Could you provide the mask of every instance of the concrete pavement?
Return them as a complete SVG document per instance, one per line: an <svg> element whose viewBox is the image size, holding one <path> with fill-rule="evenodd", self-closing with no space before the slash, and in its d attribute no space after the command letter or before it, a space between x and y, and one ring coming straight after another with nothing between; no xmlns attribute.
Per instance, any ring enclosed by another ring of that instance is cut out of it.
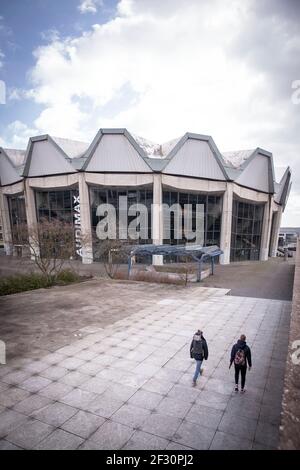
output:
<svg viewBox="0 0 300 470"><path fill-rule="evenodd" d="M133 283L126 287L127 295L121 295L124 309L133 313L115 320L114 324L101 327L97 321L81 329L81 334L64 346L48 352L44 351L36 358L18 356L0 369L0 449L14 448L35 449L263 449L277 448L284 372L288 340L291 303L286 301L229 296L227 290L199 287L183 288L164 286L151 286L155 294L151 298L145 294L147 301L143 307L142 297L148 286ZM233 393L233 370L228 370L230 348L241 333L245 333L253 355L253 369L247 374L246 395ZM209 359L204 365L204 374L194 389L191 385L194 362L189 356L189 347L192 335L197 328L203 329L209 348ZM94 302L99 311L106 308L107 299L117 299L125 284L113 282L108 296L98 297ZM86 299L93 296L96 281L91 281L89 292L85 291ZM79 316L82 306L74 304L73 309ZM65 289L74 287L56 288L56 297ZM138 308L134 309L137 295L141 296ZM43 298L47 303L47 290Z"/></svg>

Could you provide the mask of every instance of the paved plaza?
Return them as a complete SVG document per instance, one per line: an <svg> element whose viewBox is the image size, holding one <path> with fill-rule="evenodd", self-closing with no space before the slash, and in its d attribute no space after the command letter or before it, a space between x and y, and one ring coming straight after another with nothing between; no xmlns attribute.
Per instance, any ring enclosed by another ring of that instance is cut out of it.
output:
<svg viewBox="0 0 300 470"><path fill-rule="evenodd" d="M34 344L40 350L13 358L4 366L0 366L0 449L171 449L270 449L277 448L291 303L286 301L229 296L227 290L194 286L189 288L117 282L105 283L106 295L101 296L101 281L90 281L79 286L77 290L86 296L69 311L71 325L73 313L76 318L90 307L93 321L78 329L78 321L72 326L77 335L68 335L62 347L50 342L42 349L42 340ZM246 395L234 394L233 370L228 370L230 349L241 333L245 333L253 354L253 369L247 373ZM20 312L23 304L25 313L31 298L34 305L47 303L55 291L56 301L62 304L67 292L77 287L70 286L48 291L20 294L3 299L2 308L6 307L6 326L13 313L13 303L19 302ZM194 362L189 355L189 347L193 333L199 328L203 330L209 349L209 359L204 364L204 373L194 389L192 385ZM116 303L122 315L114 311L114 323L96 321L99 315L107 319L107 306ZM7 341L10 333L6 327Z"/></svg>

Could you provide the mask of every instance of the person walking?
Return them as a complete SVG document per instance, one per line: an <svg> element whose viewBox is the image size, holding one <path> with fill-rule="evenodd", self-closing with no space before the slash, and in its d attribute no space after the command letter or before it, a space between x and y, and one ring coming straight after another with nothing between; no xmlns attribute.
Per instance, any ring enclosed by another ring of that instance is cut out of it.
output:
<svg viewBox="0 0 300 470"><path fill-rule="evenodd" d="M201 330L197 330L193 337L190 347L190 357L195 359L196 363L196 367L195 372L193 378L193 386L197 386L196 385L199 374L201 375L203 371L201 368L201 366L204 358L206 361L208 358L208 350L207 343L205 339Z"/></svg>
<svg viewBox="0 0 300 470"><path fill-rule="evenodd" d="M236 344L233 345L231 352L229 370L234 362L235 372L235 392L239 392L239 376L241 373L241 393L245 393L245 384L246 380L247 364L250 372L252 365L251 355L251 351L249 347L246 343L246 335L242 334Z"/></svg>

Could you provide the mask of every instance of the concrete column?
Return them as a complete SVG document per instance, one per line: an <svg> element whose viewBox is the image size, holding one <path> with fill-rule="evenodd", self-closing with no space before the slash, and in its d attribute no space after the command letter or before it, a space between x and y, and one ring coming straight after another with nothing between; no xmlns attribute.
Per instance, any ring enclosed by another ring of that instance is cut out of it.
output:
<svg viewBox="0 0 300 470"><path fill-rule="evenodd" d="M2 227L3 239L4 244L4 248L6 255L12 255L13 250L13 246L11 226L9 213L9 209L7 197L2 193L1 188L0 190L0 207Z"/></svg>
<svg viewBox="0 0 300 470"><path fill-rule="evenodd" d="M271 230L272 212L272 207L270 199L267 203L265 203L263 220L262 233L261 243L260 256L260 260L262 261L266 261L268 260L269 250L270 234Z"/></svg>
<svg viewBox="0 0 300 470"><path fill-rule="evenodd" d="M278 241L281 223L282 215L282 207L280 207L276 213L275 218L273 230L271 234L271 238L270 241L271 245L270 249L271 257L276 257L277 249L278 245Z"/></svg>
<svg viewBox="0 0 300 470"><path fill-rule="evenodd" d="M85 173L79 173L79 186L80 208L80 214L82 245L82 264L91 264L93 261L92 232L91 221L91 217L89 195L89 189L85 179Z"/></svg>
<svg viewBox="0 0 300 470"><path fill-rule="evenodd" d="M230 262L231 235L232 218L233 196L233 183L227 183L227 188L223 196L223 207L221 221L221 234L220 247L224 254L220 256L220 264L229 264Z"/></svg>
<svg viewBox="0 0 300 470"><path fill-rule="evenodd" d="M152 217L152 236L153 244L159 245L163 243L163 223L162 200L162 182L160 174L153 174L153 194ZM163 265L163 256L159 255L154 255L152 258L153 265Z"/></svg>
<svg viewBox="0 0 300 470"><path fill-rule="evenodd" d="M35 195L34 190L29 184L28 178L26 179L24 184L25 206L27 223L29 244L30 248L31 255L31 259L34 260L36 256L39 256L39 250L37 228L37 219L35 199Z"/></svg>

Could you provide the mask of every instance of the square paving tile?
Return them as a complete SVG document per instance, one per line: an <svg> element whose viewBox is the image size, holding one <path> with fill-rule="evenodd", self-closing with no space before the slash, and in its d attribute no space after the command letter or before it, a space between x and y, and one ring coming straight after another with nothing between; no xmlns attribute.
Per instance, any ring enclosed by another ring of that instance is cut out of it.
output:
<svg viewBox="0 0 300 470"><path fill-rule="evenodd" d="M158 404L162 401L163 397L161 394L148 391L143 389L139 389L137 392L132 395L128 402L129 404L151 410L157 408Z"/></svg>
<svg viewBox="0 0 300 470"><path fill-rule="evenodd" d="M36 420L30 420L9 433L6 439L10 442L22 448L27 449L31 449L39 443L43 439L53 431L53 427Z"/></svg>
<svg viewBox="0 0 300 470"><path fill-rule="evenodd" d="M110 381L124 383L123 379L127 374L121 369L116 369L112 366L108 366L110 367L103 368L100 372L97 373L97 377Z"/></svg>
<svg viewBox="0 0 300 470"><path fill-rule="evenodd" d="M102 396L105 398L106 397L110 397L116 400L119 400L125 402L131 398L136 393L137 389L136 387L126 386L127 385L122 385L115 383L111 383L105 391Z"/></svg>
<svg viewBox="0 0 300 470"><path fill-rule="evenodd" d="M109 382L100 377L92 377L94 378L90 378L79 385L78 388L91 392L97 393L100 394L104 392L108 387L109 386Z"/></svg>
<svg viewBox="0 0 300 470"><path fill-rule="evenodd" d="M4 406L5 407L11 407L22 401L30 395L31 394L27 391L17 387L13 387L0 392L0 405Z"/></svg>
<svg viewBox="0 0 300 470"><path fill-rule="evenodd" d="M279 440L279 426L268 423L259 421L257 427L255 435L255 443L265 445L270 447L277 448Z"/></svg>
<svg viewBox="0 0 300 470"><path fill-rule="evenodd" d="M91 377L91 376L82 373L77 371L71 371L59 379L59 381L67 385L74 387L78 387L82 384L88 381Z"/></svg>
<svg viewBox="0 0 300 470"><path fill-rule="evenodd" d="M50 404L35 412L31 415L35 418L47 424L51 425L55 427L59 427L60 426L77 412L77 409L61 403L57 402Z"/></svg>
<svg viewBox="0 0 300 470"><path fill-rule="evenodd" d="M180 424L182 420L178 418L173 416L169 416L165 414L158 413L154 413L149 416L147 420L141 427L142 430L161 437L171 440L173 436Z"/></svg>
<svg viewBox="0 0 300 470"><path fill-rule="evenodd" d="M153 435L142 431L136 431L122 449L123 450L161 450L166 449L169 442L168 440Z"/></svg>
<svg viewBox="0 0 300 470"><path fill-rule="evenodd" d="M49 364L45 362L41 361L32 361L24 366L24 369L32 373L38 373L48 368L49 366Z"/></svg>
<svg viewBox="0 0 300 470"><path fill-rule="evenodd" d="M38 444L34 449L41 450L74 450L78 448L84 441L83 439L75 435L60 429L57 429L45 439Z"/></svg>
<svg viewBox="0 0 300 470"><path fill-rule="evenodd" d="M87 440L93 432L94 433L105 421L105 419L99 416L83 411L79 411L70 419L63 424L61 428L67 431L77 435Z"/></svg>
<svg viewBox="0 0 300 470"><path fill-rule="evenodd" d="M228 395L232 395L233 391L233 387L232 383L226 382L220 379L217 379L209 378L206 383L204 387L204 390L212 391L223 394Z"/></svg>
<svg viewBox="0 0 300 470"><path fill-rule="evenodd" d="M140 388L141 387L147 382L149 377L137 374L131 373L133 372L128 372L119 379L121 380L116 379L119 383L132 387Z"/></svg>
<svg viewBox="0 0 300 470"><path fill-rule="evenodd" d="M48 379L43 377L37 376L31 376L31 377L27 379L20 384L20 387L30 392L34 393L51 384L51 380Z"/></svg>
<svg viewBox="0 0 300 470"><path fill-rule="evenodd" d="M68 372L69 371L65 368L58 366L51 366L46 369L45 369L39 374L42 376L51 380L57 380L61 378L67 374Z"/></svg>
<svg viewBox="0 0 300 470"><path fill-rule="evenodd" d="M215 436L210 447L211 450L250 450L252 447L252 441L242 438L237 435L230 434L219 431L218 430Z"/></svg>
<svg viewBox="0 0 300 470"><path fill-rule="evenodd" d="M216 430L221 420L223 415L223 411L197 404L195 404L190 409L188 413L185 417L186 421L197 424L201 423L201 425L211 429Z"/></svg>
<svg viewBox="0 0 300 470"><path fill-rule="evenodd" d="M28 421L28 417L16 411L8 409L10 410L8 410L3 411L0 415L0 438L5 436L14 429L21 425L23 423L27 421Z"/></svg>
<svg viewBox="0 0 300 470"><path fill-rule="evenodd" d="M120 408L111 416L111 420L123 424L127 425L133 428L140 428L150 415L150 411L146 409L130 405L126 403Z"/></svg>
<svg viewBox="0 0 300 470"><path fill-rule="evenodd" d="M74 389L70 386L59 382L55 382L40 390L39 394L55 400L58 400Z"/></svg>
<svg viewBox="0 0 300 470"><path fill-rule="evenodd" d="M206 390L207 391L203 390L196 399L198 405L201 406L201 405L206 406L220 410L225 410L229 401L230 397L229 395L226 395Z"/></svg>
<svg viewBox="0 0 300 470"><path fill-rule="evenodd" d="M236 415L237 417L241 416L247 418L258 419L260 414L261 407L261 403L253 400L250 400L248 395L234 394L229 401L226 408L226 412L232 415Z"/></svg>
<svg viewBox="0 0 300 470"><path fill-rule="evenodd" d="M99 363L98 363L94 360L90 362L87 362L78 368L77 371L87 375L92 375L96 374L102 370L103 369L103 365Z"/></svg>
<svg viewBox="0 0 300 470"><path fill-rule="evenodd" d="M105 418L109 418L120 408L124 405L124 400L118 400L107 395L103 395L99 395L93 400L85 407L86 411L89 411L97 415Z"/></svg>
<svg viewBox="0 0 300 470"><path fill-rule="evenodd" d="M175 450L180 450L189 451L194 450L190 447L185 446L182 444L174 442L170 442L166 448L166 450L174 451Z"/></svg>
<svg viewBox="0 0 300 470"><path fill-rule="evenodd" d="M3 450L21 450L21 448L13 444L8 441L4 440L6 439L1 439L0 442L0 451Z"/></svg>
<svg viewBox="0 0 300 470"><path fill-rule="evenodd" d="M279 426L281 421L281 412L282 408L281 403L277 406L262 405L260 410L259 421L268 423Z"/></svg>
<svg viewBox="0 0 300 470"><path fill-rule="evenodd" d="M31 376L31 372L22 370L20 371L14 371L8 374L7 374L1 379L2 381L3 382L8 384L17 385L21 383L29 377Z"/></svg>
<svg viewBox="0 0 300 470"><path fill-rule="evenodd" d="M110 421L106 421L89 439L96 444L97 449L109 450L120 449L128 442L132 435L134 431L133 429L125 425Z"/></svg>
<svg viewBox="0 0 300 470"><path fill-rule="evenodd" d="M159 413L161 413L183 419L187 414L192 406L191 403L174 398L166 397L161 401L157 407L158 414Z"/></svg>
<svg viewBox="0 0 300 470"><path fill-rule="evenodd" d="M85 410L87 409L89 404L97 397L97 394L87 391L78 389L74 389L61 398L60 397L60 402L61 402L73 407Z"/></svg>
<svg viewBox="0 0 300 470"><path fill-rule="evenodd" d="M37 394L33 394L28 397L14 406L14 410L23 413L27 415L31 415L34 411L38 410L52 403L52 400L46 397L41 396Z"/></svg>
<svg viewBox="0 0 300 470"><path fill-rule="evenodd" d="M82 366L87 362L83 360L78 358L79 357L69 357L71 358L67 358L60 362L59 366L69 370L75 370Z"/></svg>
<svg viewBox="0 0 300 470"><path fill-rule="evenodd" d="M215 433L215 431L206 427L185 421L180 425L173 438L174 441L198 450L204 450L209 449Z"/></svg>
<svg viewBox="0 0 300 470"><path fill-rule="evenodd" d="M58 364L66 358L66 356L62 354L56 353L56 352L47 355L43 357L43 362L45 362L49 364L49 365Z"/></svg>
<svg viewBox="0 0 300 470"><path fill-rule="evenodd" d="M144 385L143 383L142 389L160 394L166 394L173 388L174 384L172 382L164 380L159 380L155 378L150 378Z"/></svg>
<svg viewBox="0 0 300 470"><path fill-rule="evenodd" d="M254 439L255 432L257 424L257 420L243 417L238 417L229 413L225 412L219 425L219 431L225 432L227 434L231 434L239 436L239 438L242 438L250 440Z"/></svg>
<svg viewBox="0 0 300 470"><path fill-rule="evenodd" d="M181 371L176 370L168 368L162 367L155 375L155 379L160 380L160 379L165 381L174 383L178 381L183 374L183 372Z"/></svg>
<svg viewBox="0 0 300 470"><path fill-rule="evenodd" d="M192 386L174 385L174 387L169 391L168 396L168 397L183 401L183 402L192 403L197 399L199 399L201 391L196 388L197 387L193 388Z"/></svg>
<svg viewBox="0 0 300 470"><path fill-rule="evenodd" d="M83 350L75 354L75 357L80 359L85 360L85 361L94 359L98 355L97 352L93 351L89 349L87 350Z"/></svg>

